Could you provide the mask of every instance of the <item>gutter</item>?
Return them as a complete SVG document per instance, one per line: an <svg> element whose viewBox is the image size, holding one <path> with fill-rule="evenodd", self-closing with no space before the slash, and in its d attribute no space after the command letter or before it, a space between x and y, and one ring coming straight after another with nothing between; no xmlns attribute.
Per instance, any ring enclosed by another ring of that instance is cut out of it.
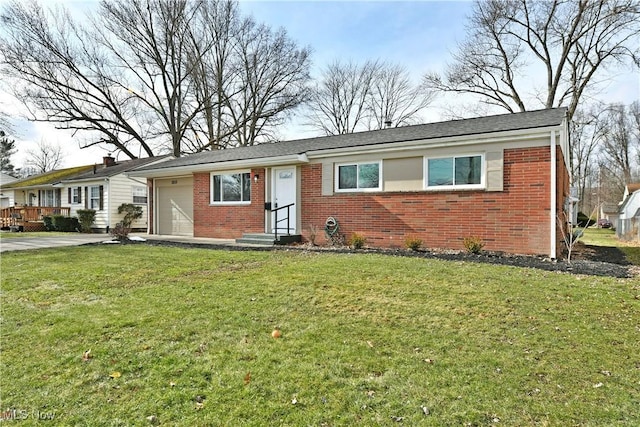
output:
<svg viewBox="0 0 640 427"><path fill-rule="evenodd" d="M556 141L556 132L551 130L550 139L551 160L550 165L551 195L550 202L550 251L549 255L551 259L556 259L557 243L556 239L557 235L556 225L557 205L557 198L556 194L557 190L557 169L556 164L557 160L556 149L557 142Z"/></svg>
<svg viewBox="0 0 640 427"><path fill-rule="evenodd" d="M235 169L257 167L264 167L281 166L305 163L310 162L305 152L300 154L293 154L282 156L278 156L259 158L216 162L182 166L132 171L126 174L127 177L141 177L154 178L169 177L194 173L199 172L210 172L214 171Z"/></svg>

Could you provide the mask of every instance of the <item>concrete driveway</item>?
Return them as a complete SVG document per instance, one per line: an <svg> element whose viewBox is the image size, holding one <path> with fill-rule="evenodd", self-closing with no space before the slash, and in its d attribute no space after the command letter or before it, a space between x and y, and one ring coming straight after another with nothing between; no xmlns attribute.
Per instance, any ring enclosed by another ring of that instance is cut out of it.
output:
<svg viewBox="0 0 640 427"><path fill-rule="evenodd" d="M33 249L61 247L66 246L76 246L91 243L96 243L111 240L111 236L104 234L92 234L71 233L63 235L30 237L8 237L0 239L0 252L4 252Z"/></svg>

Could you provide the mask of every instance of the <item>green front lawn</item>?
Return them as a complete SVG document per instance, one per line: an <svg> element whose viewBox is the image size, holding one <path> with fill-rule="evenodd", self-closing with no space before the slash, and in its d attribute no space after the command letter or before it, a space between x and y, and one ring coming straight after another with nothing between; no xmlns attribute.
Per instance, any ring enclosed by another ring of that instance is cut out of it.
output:
<svg viewBox="0 0 640 427"><path fill-rule="evenodd" d="M0 375L0 410L14 409L27 418L21 425L43 425L35 417L54 417L54 425L169 425L174 426L247 425L319 426L384 425L482 425L527 426L531 425L640 426L640 282L636 279L608 279L501 266L366 254L230 251L128 245L117 245L3 253L1 262L2 308ZM275 340L271 334L277 326L283 335Z"/></svg>
<svg viewBox="0 0 640 427"><path fill-rule="evenodd" d="M623 252L627 261L636 266L640 266L640 243L636 241L631 241L619 240L616 236L614 231L610 229L602 229L591 227L584 230L584 233L580 240L586 245L616 247Z"/></svg>

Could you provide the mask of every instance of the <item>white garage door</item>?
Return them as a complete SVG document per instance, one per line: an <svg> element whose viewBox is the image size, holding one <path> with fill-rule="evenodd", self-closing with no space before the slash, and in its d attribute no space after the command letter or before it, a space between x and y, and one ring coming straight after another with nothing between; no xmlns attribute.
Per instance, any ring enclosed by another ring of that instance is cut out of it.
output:
<svg viewBox="0 0 640 427"><path fill-rule="evenodd" d="M193 178L182 178L162 180L156 181L157 195L158 234L165 235L174 235L193 236Z"/></svg>

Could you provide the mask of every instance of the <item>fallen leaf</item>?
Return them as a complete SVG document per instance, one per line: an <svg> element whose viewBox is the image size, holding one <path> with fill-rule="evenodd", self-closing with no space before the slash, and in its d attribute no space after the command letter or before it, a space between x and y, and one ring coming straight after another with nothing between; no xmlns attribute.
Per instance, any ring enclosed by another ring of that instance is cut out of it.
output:
<svg viewBox="0 0 640 427"><path fill-rule="evenodd" d="M244 378L244 385L246 385L250 383L251 379L251 373L249 372L248 371Z"/></svg>
<svg viewBox="0 0 640 427"><path fill-rule="evenodd" d="M598 383L593 385L593 388L599 388L603 386L604 384L602 382L598 382Z"/></svg>
<svg viewBox="0 0 640 427"><path fill-rule="evenodd" d="M116 379L114 378L119 378L121 377L121 373L117 371L110 373L110 377Z"/></svg>
<svg viewBox="0 0 640 427"><path fill-rule="evenodd" d="M391 419L396 422L402 422L404 419L404 417L396 416L391 416Z"/></svg>
<svg viewBox="0 0 640 427"><path fill-rule="evenodd" d="M368 390L366 394L370 397L374 397L375 393L375 391L373 390Z"/></svg>
<svg viewBox="0 0 640 427"><path fill-rule="evenodd" d="M87 361L92 358L91 352L91 348L83 353L82 360L86 362Z"/></svg>
<svg viewBox="0 0 640 427"><path fill-rule="evenodd" d="M293 398L291 403L294 405L296 405L298 402L297 398L295 397Z"/></svg>
<svg viewBox="0 0 640 427"><path fill-rule="evenodd" d="M175 387L176 385L176 383L172 381L170 383L170 387Z"/></svg>
<svg viewBox="0 0 640 427"><path fill-rule="evenodd" d="M274 339L280 338L281 336L282 335L280 330L278 329L274 329L271 334Z"/></svg>
<svg viewBox="0 0 640 427"><path fill-rule="evenodd" d="M372 342L370 341L366 341L369 347L373 348L374 346Z"/></svg>
<svg viewBox="0 0 640 427"><path fill-rule="evenodd" d="M424 414L425 415L429 415L430 413L430 411L428 407L421 405L420 407Z"/></svg>
<svg viewBox="0 0 640 427"><path fill-rule="evenodd" d="M433 364L434 362L434 360L429 358L425 359L424 358L424 362L425 362L429 364Z"/></svg>

